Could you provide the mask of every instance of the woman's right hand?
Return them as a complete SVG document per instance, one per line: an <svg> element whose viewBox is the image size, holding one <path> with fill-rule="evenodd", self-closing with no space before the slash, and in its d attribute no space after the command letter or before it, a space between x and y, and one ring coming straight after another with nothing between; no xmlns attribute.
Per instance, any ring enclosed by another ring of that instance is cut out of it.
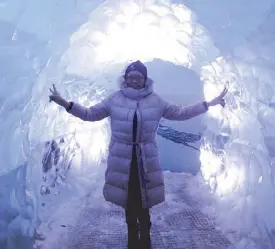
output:
<svg viewBox="0 0 275 249"><path fill-rule="evenodd" d="M54 84L53 85L53 89L49 88L50 92L52 93L49 97L50 101L49 99L50 102L53 101L59 105L65 107L63 108L67 108L69 104L66 100L61 97Z"/></svg>

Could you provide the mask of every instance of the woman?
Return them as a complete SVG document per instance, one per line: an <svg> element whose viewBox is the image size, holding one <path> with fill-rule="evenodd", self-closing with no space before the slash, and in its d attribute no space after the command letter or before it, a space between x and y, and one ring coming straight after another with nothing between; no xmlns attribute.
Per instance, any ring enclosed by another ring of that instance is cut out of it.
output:
<svg viewBox="0 0 275 249"><path fill-rule="evenodd" d="M153 90L153 81L147 77L147 69L139 60L130 64L121 78L121 83L120 90L115 92L100 103L88 108L82 106L76 103L68 102L59 95L54 85L49 99L64 107L71 114L85 121L98 121L110 116L112 134L109 149L109 153L103 193L105 200L117 204L125 209L126 220L128 228L128 249L139 248L146 249L151 247L150 229L151 227L149 208L165 201L164 180L162 171L159 163L158 152L155 136L158 128L159 122L162 117L171 120L186 120L197 116L207 111L209 106L221 105L225 105L224 98L227 88L220 95L209 102L204 101L194 105L182 107L168 103L159 96Z"/></svg>

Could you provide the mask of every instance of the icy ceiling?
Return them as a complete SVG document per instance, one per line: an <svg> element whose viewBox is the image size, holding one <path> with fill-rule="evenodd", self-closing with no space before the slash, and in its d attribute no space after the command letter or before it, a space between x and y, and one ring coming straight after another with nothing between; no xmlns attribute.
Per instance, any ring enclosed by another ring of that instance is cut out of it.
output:
<svg viewBox="0 0 275 249"><path fill-rule="evenodd" d="M265 241L266 248L275 248L275 219L273 213L275 209L274 172L275 140L274 80L275 52L275 4L273 0L171 1L167 0L129 1L44 0L38 1L0 0L0 181L0 247L16 248L14 237L20 236L26 248L32 248L32 238L36 236L36 228L47 220L54 209L68 200L70 194L81 195L86 193L103 167L108 145L109 131L107 120L91 125L71 117L64 110L48 102L48 89L54 82L65 98L89 106L99 101L117 88L116 80L130 60L140 59L145 62L152 77L157 79L156 90L169 100L181 104L185 104L214 96L226 85L229 89L226 108L213 108L200 120L203 125L187 130L194 133L203 132L200 148L200 172L197 176L202 178L209 188L212 204L204 210L215 215L224 232L236 232L240 238L250 239L256 246ZM44 174L41 166L44 153L54 138L62 153L63 162L71 166L63 171L71 190L65 187L56 194L47 195L47 186L60 179ZM197 77L197 81L178 77L182 71L190 71ZM164 152L166 158L182 154L181 147L176 150ZM158 133L167 139L167 128ZM238 248L251 248L245 244L239 243ZM174 128L180 130L181 125L175 124ZM43 210L45 203L52 207ZM167 142L161 142L164 149Z"/></svg>

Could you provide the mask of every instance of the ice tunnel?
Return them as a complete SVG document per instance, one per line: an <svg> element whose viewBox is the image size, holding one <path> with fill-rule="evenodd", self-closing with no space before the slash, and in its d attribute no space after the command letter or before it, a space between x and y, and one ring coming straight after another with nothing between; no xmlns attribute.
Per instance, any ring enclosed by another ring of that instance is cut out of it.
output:
<svg viewBox="0 0 275 249"><path fill-rule="evenodd" d="M186 0L92 0L42 0L38 1L0 0L0 215L0 249L107 248L126 248L127 236L123 210L105 201L102 192L110 132L108 119L92 123L82 121L68 114L64 109L49 101L49 89L53 83L67 100L75 101L87 107L96 104L118 88L117 79L129 62L139 59L146 64L150 77L154 79L154 90L168 101L181 105L186 105L216 96L224 87L228 87L225 107L212 107L206 114L184 122L161 120L157 133L161 166L164 172L166 195L166 202L152 208L152 248L157 249L167 248L228 249L275 249L275 192L274 188L275 124L274 68L275 64L275 0L190 1Z"/></svg>

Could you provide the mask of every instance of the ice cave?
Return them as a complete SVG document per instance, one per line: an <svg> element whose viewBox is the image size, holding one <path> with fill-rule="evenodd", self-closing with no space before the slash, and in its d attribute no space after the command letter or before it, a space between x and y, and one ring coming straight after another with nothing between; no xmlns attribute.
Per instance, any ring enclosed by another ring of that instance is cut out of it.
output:
<svg viewBox="0 0 275 249"><path fill-rule="evenodd" d="M124 249L127 245L127 231L123 209L105 201L102 193L110 133L109 119L96 122L86 122L69 115L65 109L49 101L49 88L54 84L65 98L79 103L86 107L95 105L118 88L117 79L130 61L140 60L147 66L149 75L154 81L154 90L169 102L185 106L201 100L209 100L227 86L226 107L212 106L207 113L185 122L161 120L156 135L161 165L164 174L166 201L151 209L152 229L152 249L275 249L275 179L273 169L275 165L275 48L275 0L222 0L218 1L196 0L44 0L37 1L0 0L0 204L0 249L66 249L103 248Z"/></svg>

